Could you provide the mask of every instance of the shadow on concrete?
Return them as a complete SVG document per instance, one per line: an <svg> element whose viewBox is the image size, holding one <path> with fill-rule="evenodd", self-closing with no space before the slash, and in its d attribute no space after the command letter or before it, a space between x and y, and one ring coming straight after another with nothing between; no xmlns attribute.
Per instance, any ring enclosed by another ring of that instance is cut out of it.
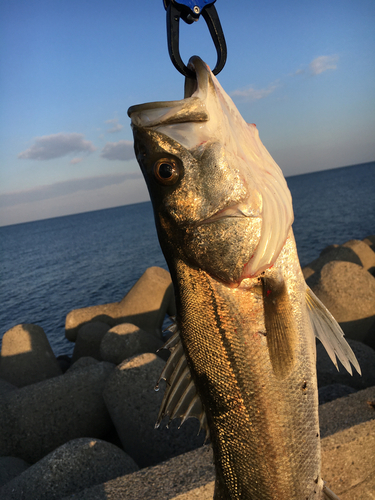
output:
<svg viewBox="0 0 375 500"><path fill-rule="evenodd" d="M62 374L61 370L44 331L40 326L31 324L17 325L5 333L3 339L0 360L0 378L14 385L19 388L55 377Z"/></svg>

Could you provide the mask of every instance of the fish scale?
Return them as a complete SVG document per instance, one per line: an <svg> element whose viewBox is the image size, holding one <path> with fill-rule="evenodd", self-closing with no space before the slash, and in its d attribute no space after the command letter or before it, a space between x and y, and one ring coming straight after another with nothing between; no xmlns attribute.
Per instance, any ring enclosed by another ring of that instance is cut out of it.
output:
<svg viewBox="0 0 375 500"><path fill-rule="evenodd" d="M266 335L258 332L264 330L264 321L252 321L252 317L263 318L260 285L242 290L228 288L213 279L203 271L191 270L180 261L176 266L177 279L180 284L177 300L179 313L180 333L186 356L206 411L215 458L217 473L215 498L235 498L284 500L288 498L318 498L316 481L320 476L319 450L320 446L316 394L316 382L313 359L308 358L309 349L304 344L304 335L300 335L298 346L299 362L287 380L279 380L274 375L268 351ZM306 380L308 390L301 388ZM305 437L301 442L300 433Z"/></svg>

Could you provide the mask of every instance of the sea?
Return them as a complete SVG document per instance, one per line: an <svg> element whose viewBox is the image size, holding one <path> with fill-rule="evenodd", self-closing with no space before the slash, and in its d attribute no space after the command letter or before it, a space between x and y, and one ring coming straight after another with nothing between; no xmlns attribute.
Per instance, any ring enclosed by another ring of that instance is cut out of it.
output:
<svg viewBox="0 0 375 500"><path fill-rule="evenodd" d="M8 226L0 227L0 339L7 330L20 323L31 323L39 325L44 329L55 355L72 354L74 345L64 337L65 317L71 310L121 300L148 267L153 266L167 267L157 239L151 202L136 204ZM287 182L292 194L295 218L293 226L301 265L304 266L319 256L322 249L331 244L341 244L351 239L362 239L371 234L375 234L375 162L287 177Z"/></svg>

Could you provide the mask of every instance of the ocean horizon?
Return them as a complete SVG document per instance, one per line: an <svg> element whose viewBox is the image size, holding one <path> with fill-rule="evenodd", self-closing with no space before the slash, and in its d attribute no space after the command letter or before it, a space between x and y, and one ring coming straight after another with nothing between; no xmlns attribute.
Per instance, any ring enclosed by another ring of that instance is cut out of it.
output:
<svg viewBox="0 0 375 500"><path fill-rule="evenodd" d="M99 209L77 212L70 214L64 214L52 217L38 218L34 220L28 221L23 221L15 223L7 224L0 224L0 228L4 227L15 226L22 224L27 224L35 222L53 219L58 219L62 217L69 217L74 215L78 215L88 213L98 212L104 210L110 210L114 208L120 208L125 206L134 205L150 202L149 200L134 203L121 205L113 207L108 207ZM334 171L347 168L364 166L365 165L371 165L375 163L375 160L371 162L365 162L357 164L349 165L327 169L310 172L306 172L299 174L290 175L285 177L286 180L291 179L295 177L299 177L317 174L323 172Z"/></svg>
<svg viewBox="0 0 375 500"><path fill-rule="evenodd" d="M0 297L2 306L0 312L0 338L9 329L19 323L33 323L43 327L56 355L71 354L74 346L64 336L65 317L73 309L121 300L148 267L154 266L167 267L158 243L151 203L147 201L130 205L7 225L0 227L1 280ZM324 248L331 244L341 244L351 239L362 239L375 232L375 162L359 164L286 177L293 200L295 219L293 226L301 265L305 266L319 255Z"/></svg>

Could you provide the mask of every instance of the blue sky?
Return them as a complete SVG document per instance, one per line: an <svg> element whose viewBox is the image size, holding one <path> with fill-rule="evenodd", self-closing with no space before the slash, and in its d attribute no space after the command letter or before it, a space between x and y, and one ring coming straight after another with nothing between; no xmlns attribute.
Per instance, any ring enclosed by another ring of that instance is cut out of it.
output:
<svg viewBox="0 0 375 500"><path fill-rule="evenodd" d="M0 93L1 109L0 132L0 226L144 201L149 198L132 151L132 135L126 111L128 107L141 102L182 98L184 78L175 70L168 56L163 0L148 0L133 2L126 0L0 0ZM228 46L228 61L218 78L246 120L257 124L263 142L287 176L375 160L375 2L371 0L315 0L295 1L265 0L261 2L217 0L216 4ZM189 26L181 21L181 56L186 61L196 53L213 68L216 61L216 53L204 20Z"/></svg>

